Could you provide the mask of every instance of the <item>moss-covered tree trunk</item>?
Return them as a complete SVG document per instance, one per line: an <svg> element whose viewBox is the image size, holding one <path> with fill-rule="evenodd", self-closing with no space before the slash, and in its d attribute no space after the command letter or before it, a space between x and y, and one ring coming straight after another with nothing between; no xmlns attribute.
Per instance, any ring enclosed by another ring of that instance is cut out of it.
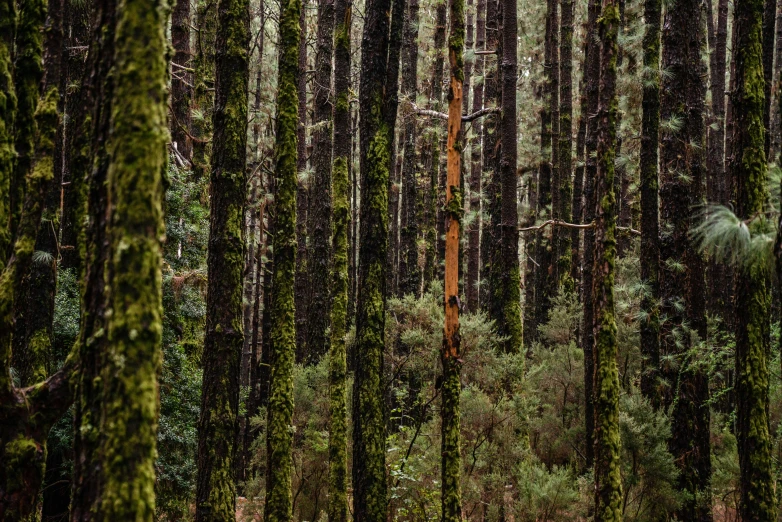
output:
<svg viewBox="0 0 782 522"><path fill-rule="evenodd" d="M367 3L362 41L360 87L359 91L361 194L359 246L358 301L356 312L355 376L353 394L353 463L354 519L369 522L381 522L386 519L387 493L385 462L385 440L383 362L385 342L385 317L387 244L388 238L388 184L392 134L388 126L387 99L389 89L397 87L387 85L391 0L372 0Z"/></svg>
<svg viewBox="0 0 782 522"><path fill-rule="evenodd" d="M293 394L293 373L296 351L296 331L294 293L294 281L296 266L296 243L297 144L299 94L298 90L299 70L300 16L302 5L300 0L288 0L281 5L279 24L279 49L276 135L274 157L274 222L273 241L274 269L272 280L269 334L270 350L271 374L267 421L267 470L265 520L272 522L290 522L292 514L291 482L292 478Z"/></svg>
<svg viewBox="0 0 782 522"><path fill-rule="evenodd" d="M777 511L772 470L771 443L768 425L769 392L770 314L770 295L766 273L761 265L753 264L737 271L736 321L736 369L735 384L737 408L736 430L741 475L739 512L743 521L775 521ZM764 94L762 51L763 0L748 0L735 3L734 12L735 33L734 57L736 85L731 97L732 107L732 155L730 163L730 173L736 184L737 215L743 219L748 219L763 211L766 203L766 160L764 152L765 141L763 121ZM762 224L755 218L750 224L750 232L757 231Z"/></svg>
<svg viewBox="0 0 782 522"><path fill-rule="evenodd" d="M480 236L482 224L482 146L481 139L483 122L479 119L472 122L473 137L470 144L469 178L470 194L470 210L473 214L473 219L467 230L468 240L468 248L466 278L464 290L468 309L472 312L478 312L480 304L481 259L480 244ZM481 56L474 57L472 111L476 112L483 108L485 79L484 75L486 58ZM474 51L484 51L486 46L486 0L478 0L476 8L476 25Z"/></svg>
<svg viewBox="0 0 782 522"><path fill-rule="evenodd" d="M308 305L307 338L308 342L307 361L316 362L328 351L327 333L330 317L329 283L331 274L331 247L330 243L332 206L331 199L332 153L332 111L333 99L331 95L332 67L332 60L334 41L334 0L320 0L318 8L318 23L316 69L314 92L313 148L312 159L314 174L309 218L311 247L308 268L310 280L310 299Z"/></svg>
<svg viewBox="0 0 782 522"><path fill-rule="evenodd" d="M171 140L177 150L184 158L189 159L192 154L192 143L188 134L191 130L191 102L193 97L191 66L191 49L190 45L191 33L191 15L190 0L177 0L172 13L171 36L174 55L172 60L171 101L172 116L171 121Z"/></svg>
<svg viewBox="0 0 782 522"><path fill-rule="evenodd" d="M13 127L16 110L16 97L12 74L13 64L12 55L14 44L14 36L17 18L15 0L3 0L0 4L0 110L0 156L0 193L7 195L0 198L0 268L4 267L10 254L12 238L10 226L11 204L10 194L15 156Z"/></svg>
<svg viewBox="0 0 782 522"><path fill-rule="evenodd" d="M655 407L660 407L660 397L658 391L658 377L660 357L659 332L660 325L658 268L659 260L659 212L658 189L658 157L660 110L660 25L662 5L660 0L644 0L644 11L645 31L643 43L644 52L643 61L646 73L644 80L642 104L642 121L640 163L641 236L640 247L641 278L645 286L641 304L643 312L640 327L642 363L641 392Z"/></svg>
<svg viewBox="0 0 782 522"><path fill-rule="evenodd" d="M763 72L765 81L764 88L764 110L763 119L766 132L764 146L764 151L767 159L769 159L771 138L772 133L770 128L771 114L773 75L775 30L777 14L777 0L764 0L764 6L762 32L762 50Z"/></svg>
<svg viewBox="0 0 782 522"><path fill-rule="evenodd" d="M559 143L558 157L559 179L558 196L559 200L558 211L559 219L568 222L572 222L573 214L572 150L573 86L572 69L574 9L574 0L561 0L561 6L559 74L560 78ZM571 231L561 227L554 227L557 261L558 286L564 292L573 293L575 289L572 274L573 255L572 250L573 240Z"/></svg>
<svg viewBox="0 0 782 522"><path fill-rule="evenodd" d="M461 465L460 444L461 340L459 329L459 274L460 228L462 212L461 170L462 135L461 125L464 72L463 50L465 43L465 9L463 0L450 0L450 32L448 40L448 52L450 68L450 76L447 145L447 177L446 204L444 210L445 225L445 272L444 291L445 321L441 357L443 372L442 397L441 458L441 489L442 521L447 522L461 522Z"/></svg>
<svg viewBox="0 0 782 522"><path fill-rule="evenodd" d="M595 230L591 228L585 230L584 235L582 284L583 312L583 325L582 348L584 353L585 437L586 441L585 454L585 467L591 467L594 459L594 375L595 327L595 295L593 284L595 249ZM586 125L585 148L584 196L585 204L583 222L590 223L595 219L597 203L596 183L597 175L597 159L596 155L599 129L597 117L589 117ZM585 110L588 115L597 115L599 102L599 82L601 58L599 44L592 38L587 38L584 75L586 105ZM597 30L597 22L601 9L601 0L590 0L588 8L587 34L594 34Z"/></svg>
<svg viewBox="0 0 782 522"><path fill-rule="evenodd" d="M711 469L708 377L703 367L692 359L693 344L706 339L704 263L701 254L691 246L690 230L703 199L704 163L704 119L706 67L701 58L702 46L705 40L700 2L683 0L667 9L662 38L662 68L669 73L662 78L659 117L664 121L678 120L682 125L675 130L667 126L660 136L660 227L663 231L660 242L659 263L660 312L666 319L660 331L660 341L663 353L676 358L675 370L663 369L662 374L671 385L672 391L663 402L673 405L671 416L672 430L669 447L680 470L678 484L683 500L676 513L680 520L711 521L711 500L710 487ZM657 382L647 383L654 405ZM655 354L650 354L651 363L655 363Z"/></svg>
<svg viewBox="0 0 782 522"><path fill-rule="evenodd" d="M217 2L213 0L197 0L196 9L196 20L197 28L195 42L195 58L193 63L194 75L193 107L198 110L198 116L192 119L193 134L196 139L192 142L193 152L192 162L194 176L198 179L202 179L207 176L210 170L210 163L212 131L212 116L214 105L215 67L215 51L218 21L217 12Z"/></svg>
<svg viewBox="0 0 782 522"><path fill-rule="evenodd" d="M215 103L213 115L213 139L210 181L211 185L209 246L208 258L207 321L204 341L202 398L199 425L198 471L196 501L196 520L204 522L233 520L235 516L235 493L234 468L238 423L240 364L244 341L243 322L244 228L246 193L246 152L250 27L249 0L220 0L217 5L218 27L215 55Z"/></svg>
<svg viewBox="0 0 782 522"><path fill-rule="evenodd" d="M108 304L106 361L102 370L103 404L100 427L102 436L100 452L102 471L105 477L99 509L102 520L152 521L156 515L154 494L157 427L159 404L158 375L162 359L162 284L161 280L163 220L163 174L166 167L167 113L166 27L169 12L166 4L156 0L121 0L117 7L113 102L108 179L110 199L109 215Z"/></svg>
<svg viewBox="0 0 782 522"><path fill-rule="evenodd" d="M402 196L402 207L400 229L399 282L399 294L403 296L409 294L417 296L420 292L421 272L418 265L418 248L417 244L419 232L418 187L417 143L418 131L415 117L407 117L405 121L403 131ZM402 74L401 89L402 95L412 101L417 96L418 65L419 0L410 0L407 16L405 20L402 54Z"/></svg>
<svg viewBox="0 0 782 522"><path fill-rule="evenodd" d="M334 37L334 156L332 185L333 219L332 246L333 244L331 329L329 369L329 391L330 395L329 414L329 485L328 522L348 522L348 466L347 375L346 343L349 290L348 286L348 229L350 225L350 203L349 164L351 143L349 93L350 81L352 6L351 0L334 0L334 15L336 26Z"/></svg>
<svg viewBox="0 0 782 522"><path fill-rule="evenodd" d="M597 207L595 233L593 275L593 289L595 300L595 370L594 374L595 436L595 522L619 522L622 518L622 488L620 472L619 393L620 389L616 359L617 353L617 330L614 306L614 276L616 248L616 200L614 191L616 132L618 101L616 92L619 16L619 7L616 0L604 0L598 27L602 47L600 55L600 84L598 114L597 175L595 181Z"/></svg>

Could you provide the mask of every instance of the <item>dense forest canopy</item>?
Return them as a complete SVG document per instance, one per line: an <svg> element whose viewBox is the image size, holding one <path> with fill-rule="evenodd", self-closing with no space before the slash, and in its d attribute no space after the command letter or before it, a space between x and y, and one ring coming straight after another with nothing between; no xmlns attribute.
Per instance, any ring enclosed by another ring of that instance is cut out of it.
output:
<svg viewBox="0 0 782 522"><path fill-rule="evenodd" d="M441 521L778 522L782 500L782 105L782 4L770 0L0 0L0 522L55 521Z"/></svg>

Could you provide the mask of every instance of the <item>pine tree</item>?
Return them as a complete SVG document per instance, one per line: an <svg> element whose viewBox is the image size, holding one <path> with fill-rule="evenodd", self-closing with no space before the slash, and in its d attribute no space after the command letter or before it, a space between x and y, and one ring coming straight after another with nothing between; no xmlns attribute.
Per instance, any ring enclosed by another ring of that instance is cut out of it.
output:
<svg viewBox="0 0 782 522"><path fill-rule="evenodd" d="M270 356L271 374L267 421L267 475L265 513L264 519L270 522L289 522L292 515L291 475L292 471L293 373L296 350L296 333L294 291L294 280L296 267L297 179L297 138L299 98L298 99L300 18L302 7L300 0L289 0L282 3L279 21L279 49L276 135L274 157L274 221L273 242L274 268L272 280L269 333Z"/></svg>
<svg viewBox="0 0 782 522"><path fill-rule="evenodd" d="M740 468L740 496L739 513L743 521L770 521L776 519L776 504L772 471L770 435L768 429L769 379L768 356L770 349L770 296L766 274L762 266L755 264L737 270L736 323L736 358L735 393L737 404L736 434ZM732 129L731 144L730 173L736 184L737 215L742 219L750 219L750 232L758 231L763 224L752 217L764 210L766 199L766 161L764 151L765 141L763 121L764 101L764 88L761 40L763 7L763 0L749 0L736 3L734 9L735 42L734 47L735 86L731 98Z"/></svg>
<svg viewBox="0 0 782 522"><path fill-rule="evenodd" d="M308 54L307 43L307 0L302 0L302 8L299 14L300 37L298 51L298 63L299 73L297 77L298 101L297 159L296 226L296 237L297 245L294 299L295 303L296 343L296 360L300 362L305 360L307 356L306 336L308 332L306 324L309 295L309 272L307 268L308 253L307 246L307 222L309 206L309 181L306 174L307 166L307 85Z"/></svg>
<svg viewBox="0 0 782 522"><path fill-rule="evenodd" d="M176 143L176 150L186 159L190 159L192 152L192 143L188 134L191 130L191 103L193 95L192 88L192 76L189 70L191 66L191 50L190 46L191 32L190 26L191 20L190 0L177 0L172 13L171 36L174 53L172 62L171 101L172 110L171 135L172 143Z"/></svg>
<svg viewBox="0 0 782 522"><path fill-rule="evenodd" d="M573 96L572 91L572 51L574 8L574 0L561 0L560 47L559 74L560 80L559 134L558 167L559 174L558 193L559 202L558 215L561 220L571 223L573 216L573 208L572 157L573 144L572 139ZM558 287L565 292L571 293L575 290L572 274L573 253L572 255L573 238L570 230L560 227L554 227L557 261Z"/></svg>
<svg viewBox="0 0 782 522"><path fill-rule="evenodd" d="M244 225L246 194L246 150L249 64L249 0L220 0L217 7L218 27L215 55L215 105L213 115L213 137L210 183L211 187L209 250L208 257L207 322L204 341L202 399L199 430L198 471L196 505L196 520L203 522L235 519L235 490L234 469L238 423L240 364L244 343L243 317Z"/></svg>
<svg viewBox="0 0 782 522"><path fill-rule="evenodd" d="M617 363L617 330L614 306L614 276L616 248L616 200L614 191L616 132L618 105L616 92L619 16L619 6L615 0L604 0L598 26L602 48L600 54L601 64L598 117L597 175L595 183L597 205L594 248L593 285L596 324L594 353L595 421L595 522L617 522L621 520L622 494L619 459L620 453L619 413L618 409L619 387Z"/></svg>
<svg viewBox="0 0 782 522"><path fill-rule="evenodd" d="M197 180L207 177L210 167L212 125L212 114L214 105L215 63L215 50L218 20L217 9L217 3L212 0L198 0L196 6L196 18L197 24L195 57L193 65L194 73L194 81L193 106L198 112L197 116L193 118L193 134L196 138L193 142L193 173Z"/></svg>

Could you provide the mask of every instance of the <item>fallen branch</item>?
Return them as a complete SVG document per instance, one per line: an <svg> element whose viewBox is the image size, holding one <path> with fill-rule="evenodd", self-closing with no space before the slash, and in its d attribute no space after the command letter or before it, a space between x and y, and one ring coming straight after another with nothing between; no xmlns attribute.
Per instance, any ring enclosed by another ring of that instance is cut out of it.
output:
<svg viewBox="0 0 782 522"><path fill-rule="evenodd" d="M410 103L413 112L419 115L431 117L447 121L448 119L448 114L429 109L424 109L417 107L414 103ZM463 115L461 121L466 123L489 114L497 113L501 110L498 108L485 108L468 115Z"/></svg>

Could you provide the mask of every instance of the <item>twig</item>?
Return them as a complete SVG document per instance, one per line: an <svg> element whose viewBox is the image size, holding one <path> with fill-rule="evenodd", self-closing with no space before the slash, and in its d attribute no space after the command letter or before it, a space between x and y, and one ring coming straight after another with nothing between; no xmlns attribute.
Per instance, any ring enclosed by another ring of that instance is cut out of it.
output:
<svg viewBox="0 0 782 522"><path fill-rule="evenodd" d="M409 102L413 112L419 115L431 117L447 121L448 119L448 114L429 109L425 109L419 108L415 103ZM485 108L471 114L462 116L462 122L471 122L476 119L486 115L500 112L500 108Z"/></svg>
<svg viewBox="0 0 782 522"><path fill-rule="evenodd" d="M596 224L597 223L593 222L586 224L579 224L569 223L561 220L554 219L543 222L539 225L528 227L518 228L519 232L535 231L539 231L548 226L559 226L574 229L586 229L595 228ZM616 230L638 236L642 235L640 231L629 227L617 226Z"/></svg>

